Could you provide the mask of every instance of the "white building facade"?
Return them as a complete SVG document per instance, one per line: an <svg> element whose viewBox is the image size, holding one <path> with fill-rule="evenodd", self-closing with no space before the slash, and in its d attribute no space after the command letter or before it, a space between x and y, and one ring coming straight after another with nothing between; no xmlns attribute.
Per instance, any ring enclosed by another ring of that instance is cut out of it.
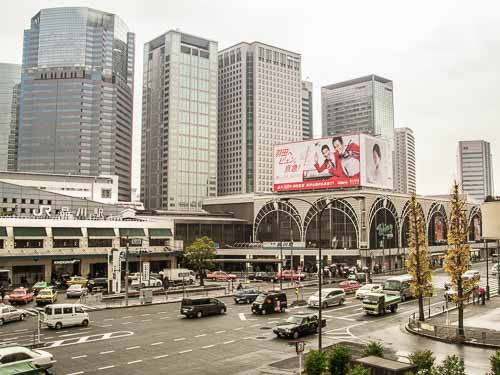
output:
<svg viewBox="0 0 500 375"><path fill-rule="evenodd" d="M411 129L405 127L403 128L396 128L394 138L395 141L394 146L394 191L399 193L412 194L416 193L416 172L415 149L415 140L413 132Z"/></svg>
<svg viewBox="0 0 500 375"><path fill-rule="evenodd" d="M490 143L483 140L477 140L473 141L460 141L458 146L457 159L457 166L459 178L463 193L465 193L472 198L482 201L489 195L494 195L494 185L493 176L492 159L490 147Z"/></svg>
<svg viewBox="0 0 500 375"><path fill-rule="evenodd" d="M313 137L313 86L312 82L308 81L302 81L302 117L303 139L305 140L314 138Z"/></svg>

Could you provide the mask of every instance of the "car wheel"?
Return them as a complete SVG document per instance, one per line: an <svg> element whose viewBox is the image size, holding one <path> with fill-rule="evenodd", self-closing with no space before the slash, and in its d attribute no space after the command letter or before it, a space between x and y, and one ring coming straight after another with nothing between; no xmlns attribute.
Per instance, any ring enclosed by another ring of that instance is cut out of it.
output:
<svg viewBox="0 0 500 375"><path fill-rule="evenodd" d="M344 301L343 297L341 300L340 298L339 305L339 306L343 305L345 301Z"/></svg>
<svg viewBox="0 0 500 375"><path fill-rule="evenodd" d="M2 319L4 318L0 319L0 325L1 327L4 323L4 319Z"/></svg>
<svg viewBox="0 0 500 375"><path fill-rule="evenodd" d="M261 315L266 315L267 313L267 312L264 308L261 312Z"/></svg>
<svg viewBox="0 0 500 375"><path fill-rule="evenodd" d="M299 337L299 332L297 331L296 330L293 334L293 339L297 340Z"/></svg>
<svg viewBox="0 0 500 375"><path fill-rule="evenodd" d="M220 313L220 315L226 314L224 313L226 312L224 308L221 308Z"/></svg>
<svg viewBox="0 0 500 375"><path fill-rule="evenodd" d="M403 294L401 297L401 301L404 302L406 301L406 296Z"/></svg>
<svg viewBox="0 0 500 375"><path fill-rule="evenodd" d="M55 329L58 330L60 330L62 327L62 323L58 322L55 324Z"/></svg>
<svg viewBox="0 0 500 375"><path fill-rule="evenodd" d="M203 315L204 314L200 311L199 310L196 314L197 319L198 318L201 318Z"/></svg>
<svg viewBox="0 0 500 375"><path fill-rule="evenodd" d="M247 298L246 301L247 304L251 304L249 303L251 302L249 298Z"/></svg>
<svg viewBox="0 0 500 375"><path fill-rule="evenodd" d="M26 317L26 315L25 314L21 314L20 317L19 321L20 319L20 321L24 321Z"/></svg>
<svg viewBox="0 0 500 375"><path fill-rule="evenodd" d="M285 307L281 307L280 310L282 313L285 312L286 308L285 310Z"/></svg>
<svg viewBox="0 0 500 375"><path fill-rule="evenodd" d="M83 320L82 325L82 326L87 327L89 324L89 322L87 319Z"/></svg>
<svg viewBox="0 0 500 375"><path fill-rule="evenodd" d="M326 301L322 303L322 308L324 309L328 308L328 304Z"/></svg>

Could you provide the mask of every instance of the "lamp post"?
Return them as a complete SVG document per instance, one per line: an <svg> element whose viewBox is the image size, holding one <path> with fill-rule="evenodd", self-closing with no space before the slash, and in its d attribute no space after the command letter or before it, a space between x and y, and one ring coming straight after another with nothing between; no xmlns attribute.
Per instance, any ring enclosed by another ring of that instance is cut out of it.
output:
<svg viewBox="0 0 500 375"><path fill-rule="evenodd" d="M486 253L486 282L487 280L486 289L486 297L489 301L490 297L490 293L489 278L488 260L489 256L488 252L489 252L487 240L485 239L484 238L484 242ZM497 271L498 273L498 270Z"/></svg>
<svg viewBox="0 0 500 375"><path fill-rule="evenodd" d="M125 263L126 261L125 270L125 305L128 306L128 287L129 282L128 278L129 270L129 256L128 258L129 250L129 237L127 234L126 239L126 246Z"/></svg>

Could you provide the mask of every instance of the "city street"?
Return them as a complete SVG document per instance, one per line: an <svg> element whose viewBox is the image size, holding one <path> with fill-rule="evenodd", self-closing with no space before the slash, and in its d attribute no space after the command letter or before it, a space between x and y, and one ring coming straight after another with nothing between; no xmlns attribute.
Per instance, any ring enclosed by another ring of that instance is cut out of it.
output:
<svg viewBox="0 0 500 375"><path fill-rule="evenodd" d="M235 305L230 297L222 298L228 307L227 315L188 320L179 314L180 304L176 303L89 312L93 323L87 328L75 327L56 331L42 328L42 341L46 343L44 349L54 354L57 361L52 371L56 374L79 374L99 372L117 374L124 371L128 374L155 373L195 374L202 372L206 374L234 374L262 366L295 355L295 348L288 345L288 340L277 339L271 330L274 324L299 311L314 311L306 307L290 308L286 313L262 316L251 315L250 305ZM370 339L381 340L402 357L424 346L433 349L439 359L451 353L460 354L465 360L471 374L485 372L491 351L472 347L461 348L425 339L405 332L403 324L416 311L417 303L413 300L401 303L398 313L384 317L366 316L362 310L360 301L349 295L345 305L324 310L327 325L324 329L324 346L341 341L365 342ZM15 342L20 343L31 340L36 326L36 319L32 317L26 323L13 323L2 327L1 342ZM440 289L431 300L431 312L439 311L443 305L442 289L445 276L441 271L436 273L435 286ZM317 335L304 337L307 349L315 348L317 340ZM317 287L307 287L304 291L304 299L313 293ZM289 304L295 299L294 291L287 291ZM484 273L485 263L473 267ZM492 290L496 290L496 281L491 280Z"/></svg>

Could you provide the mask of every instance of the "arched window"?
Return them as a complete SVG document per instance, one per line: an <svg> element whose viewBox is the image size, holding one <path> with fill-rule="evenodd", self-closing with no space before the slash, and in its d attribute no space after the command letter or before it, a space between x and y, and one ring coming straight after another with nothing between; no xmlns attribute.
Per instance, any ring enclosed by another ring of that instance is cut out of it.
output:
<svg viewBox="0 0 500 375"><path fill-rule="evenodd" d="M399 221L397 211L394 205L390 199L386 197L380 197L375 200L370 210L370 249L383 248L394 248L398 247L399 241Z"/></svg>
<svg viewBox="0 0 500 375"><path fill-rule="evenodd" d="M410 209L409 211L410 205L410 201L406 202L402 212L402 217L401 222L402 222L400 235L401 239L401 246L404 247L408 247L409 245L409 238L410 238L409 234L410 224L409 220L410 216ZM421 205L417 200L417 208L421 213L422 217L425 221L425 216Z"/></svg>
<svg viewBox="0 0 500 375"><path fill-rule="evenodd" d="M447 242L447 229L448 224L447 215L444 207L442 203L434 202L431 206L428 215L427 228L428 246L445 245Z"/></svg>
<svg viewBox="0 0 500 375"><path fill-rule="evenodd" d="M261 242L284 241L301 241L302 237L301 228L301 219L299 213L291 203L282 201L269 201L262 207L256 217L254 225L254 239Z"/></svg>
<svg viewBox="0 0 500 375"><path fill-rule="evenodd" d="M469 219L469 241L477 242L481 241L482 231L482 220L481 211L479 206L475 206L470 210Z"/></svg>

